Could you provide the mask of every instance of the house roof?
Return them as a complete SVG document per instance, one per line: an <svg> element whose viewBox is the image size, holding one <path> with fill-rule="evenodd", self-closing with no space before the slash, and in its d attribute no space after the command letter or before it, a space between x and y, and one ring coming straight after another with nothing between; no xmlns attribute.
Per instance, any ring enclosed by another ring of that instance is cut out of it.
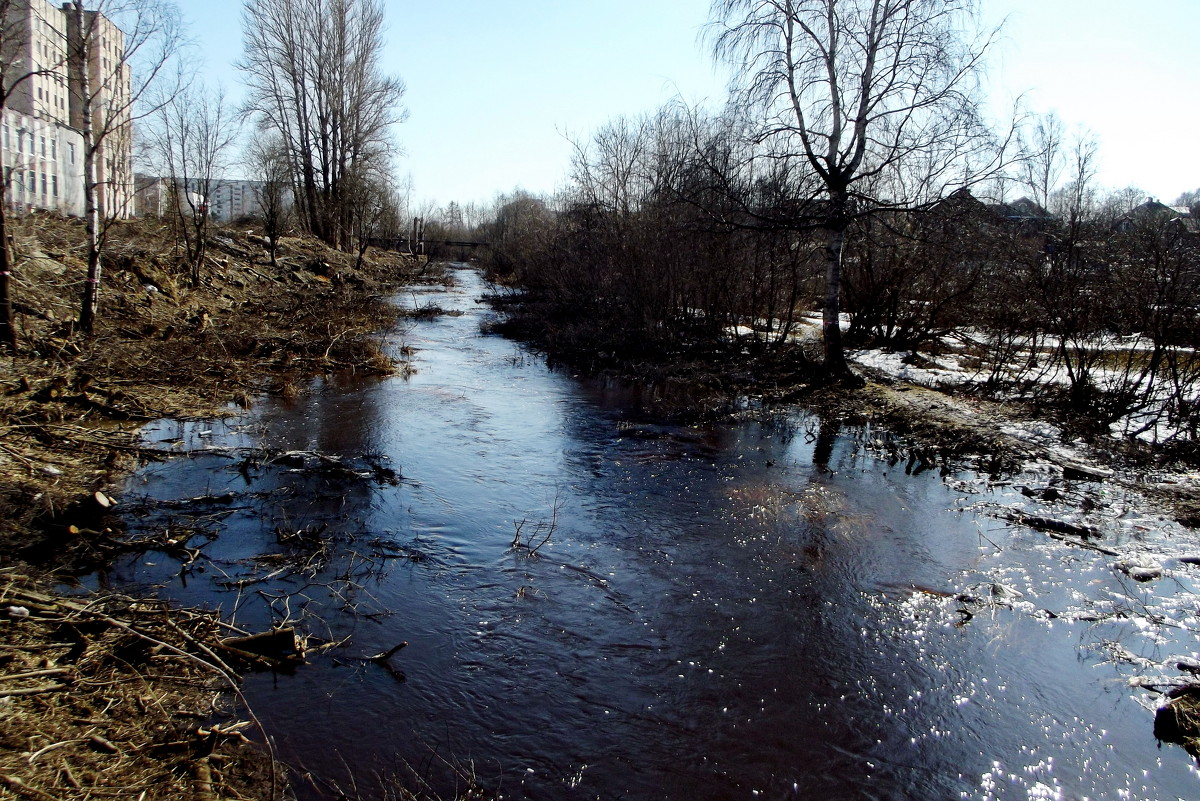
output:
<svg viewBox="0 0 1200 801"><path fill-rule="evenodd" d="M995 205L997 212L1012 220L1038 220L1053 219L1053 215L1043 207L1028 197L1023 197L1010 203L1000 203Z"/></svg>

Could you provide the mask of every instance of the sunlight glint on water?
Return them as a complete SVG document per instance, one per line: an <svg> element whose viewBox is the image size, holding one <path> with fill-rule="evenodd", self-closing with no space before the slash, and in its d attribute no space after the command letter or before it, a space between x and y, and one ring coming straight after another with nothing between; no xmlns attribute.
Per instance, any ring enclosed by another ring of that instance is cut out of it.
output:
<svg viewBox="0 0 1200 801"><path fill-rule="evenodd" d="M1197 649L1188 628L1165 631L1124 618L1075 620L1080 611L1155 608L1195 630L1191 578L1180 572L1169 586L1129 588L1115 577L1103 558L961 508L974 503L1018 503L1022 497L972 476L911 475L873 454L872 436L794 411L756 422L679 426L655 417L655 389L588 380L548 369L512 342L479 333L482 285L474 272L460 268L456 289L429 288L442 308L463 312L413 324L389 341L418 348L411 379L319 381L293 405L270 402L234 423L159 424L145 437L222 450L146 467L127 492L167 500L234 493L237 500L205 524L215 528L206 571L184 577L166 555L152 554L120 564L108 581L167 582L167 593L184 602L217 604L251 628L292 616L320 637L349 642L289 676L252 675L245 691L287 760L343 784L349 768L369 798L374 781L414 770L445 794L456 786L447 764L466 769L507 798L1176 798L1200 793L1191 760L1179 749L1156 750L1150 719L1126 681L1147 665L1111 659L1113 641L1140 659L1157 661ZM307 569L231 590L238 580L269 574L281 531L321 531L333 546ZM341 458L360 478L335 477L293 463L247 462L240 449L315 452ZM535 556L510 546L521 520L526 533L553 520L552 536ZM362 658L409 641L393 662L406 681ZM180 505L131 521L136 527L178 524ZM993 584L1022 593L1001 600ZM427 302L418 292L400 302Z"/></svg>

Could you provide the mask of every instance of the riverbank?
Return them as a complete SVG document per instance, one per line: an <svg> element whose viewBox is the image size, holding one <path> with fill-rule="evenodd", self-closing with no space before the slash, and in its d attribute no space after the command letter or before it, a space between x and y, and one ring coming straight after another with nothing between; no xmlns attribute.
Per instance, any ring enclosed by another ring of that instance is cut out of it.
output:
<svg viewBox="0 0 1200 801"><path fill-rule="evenodd" d="M497 329L544 352L549 359L588 373L608 375L678 389L665 395L665 406L676 396L678 405L663 412L684 419L720 415L736 397L766 406L797 403L819 414L851 424L872 425L894 436L893 446L924 466L950 470L967 465L998 477L1019 471L1024 464L1044 464L1069 476L1092 476L1135 489L1151 504L1186 527L1200 527L1200 456L1185 445L1159 446L1106 434L1087 420L1035 394L984 394L970 373L954 372L927 359L867 350L847 352L860 383L826 382L820 367L819 317L805 318L788 344L769 347L731 335L723 342L692 350L682 347L634 352L623 348L621 336L591 331L585 322L557 319L555 306L527 302L519 292L493 296L493 303L508 316ZM932 370L911 366L913 360L925 362Z"/></svg>
<svg viewBox="0 0 1200 801"><path fill-rule="evenodd" d="M311 239L285 238L273 265L257 232L228 228L213 236L199 286L191 286L186 271L175 262L170 228L148 220L119 225L110 234L96 332L85 339L71 330L83 274L81 223L35 216L19 220L14 235L14 302L21 349L4 356L0 396L0 698L7 724L0 745L0 798L70 798L105 794L144 799L284 797L282 773L245 734L262 743L266 733L246 731L245 711L217 701L238 686L237 671L247 666L220 648L235 632L212 614L109 593L67 598L52 588L145 543L127 543L116 515L121 509L116 484L140 461L157 457L140 448L138 430L149 419L222 416L266 394L293 396L311 375L336 372L386 374L407 368L380 348L377 334L395 324L396 311L385 299L405 282L438 280L424 260L372 252L362 264ZM160 548L187 548L165 536Z"/></svg>

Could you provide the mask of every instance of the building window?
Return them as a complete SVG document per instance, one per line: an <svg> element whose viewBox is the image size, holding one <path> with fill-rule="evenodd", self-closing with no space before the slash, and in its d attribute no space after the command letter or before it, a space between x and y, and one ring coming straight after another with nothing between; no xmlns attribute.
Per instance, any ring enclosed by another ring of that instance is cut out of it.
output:
<svg viewBox="0 0 1200 801"><path fill-rule="evenodd" d="M44 197L47 193L47 176L45 172L41 172L41 193Z"/></svg>
<svg viewBox="0 0 1200 801"><path fill-rule="evenodd" d="M50 142L50 151L52 160L57 160L57 139L52 138Z"/></svg>
<svg viewBox="0 0 1200 801"><path fill-rule="evenodd" d="M46 157L46 139L45 135L40 135L40 148L42 157Z"/></svg>
<svg viewBox="0 0 1200 801"><path fill-rule="evenodd" d="M51 175L52 194L54 198L58 198L58 178L57 174Z"/></svg>
<svg viewBox="0 0 1200 801"><path fill-rule="evenodd" d="M76 163L76 148L74 143L68 143L69 151L69 160L72 165Z"/></svg>

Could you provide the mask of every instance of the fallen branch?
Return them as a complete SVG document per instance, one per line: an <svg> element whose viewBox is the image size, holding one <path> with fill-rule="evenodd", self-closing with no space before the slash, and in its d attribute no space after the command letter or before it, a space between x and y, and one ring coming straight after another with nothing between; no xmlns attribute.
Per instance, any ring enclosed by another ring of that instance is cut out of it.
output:
<svg viewBox="0 0 1200 801"><path fill-rule="evenodd" d="M214 793L212 783L212 776L210 763L208 757L202 757L195 762L196 795L197 801L217 801L217 797Z"/></svg>
<svg viewBox="0 0 1200 801"><path fill-rule="evenodd" d="M284 568L279 568L265 575L228 581L215 582L220 586L226 589L239 589L248 587L255 584L267 582L288 570L285 566Z"/></svg>
<svg viewBox="0 0 1200 801"><path fill-rule="evenodd" d="M403 641L387 651L368 657L368 660L379 664L383 667L399 682L404 682L408 679L405 674L391 664L388 660L399 651L408 645L407 641Z"/></svg>
<svg viewBox="0 0 1200 801"><path fill-rule="evenodd" d="M0 697L9 697L33 695L64 690L69 688L68 684L55 683L26 688L0 689Z"/></svg>
<svg viewBox="0 0 1200 801"><path fill-rule="evenodd" d="M1050 531L1046 534L1057 540L1079 547L1095 551L1110 556L1120 556L1121 554L1117 551L1087 542L1081 539L1063 534Z"/></svg>
<svg viewBox="0 0 1200 801"><path fill-rule="evenodd" d="M1069 534L1081 537L1098 537L1102 535L1099 528L1084 524L1079 524L1054 518L1029 514L1017 511L1000 512L1001 517L1049 534Z"/></svg>
<svg viewBox="0 0 1200 801"><path fill-rule="evenodd" d="M403 641L387 651L368 657L369 660L374 661L385 661L408 645L408 641Z"/></svg>
<svg viewBox="0 0 1200 801"><path fill-rule="evenodd" d="M0 774L0 783L18 795L36 801L60 801L57 797L51 795L41 790L26 785L21 779L17 777Z"/></svg>
<svg viewBox="0 0 1200 801"><path fill-rule="evenodd" d="M1091 550L1111 556L1120 556L1120 552L1088 542L1085 538L1101 536L1101 531L1097 527L1084 524L1078 524L1053 518L1029 514L1013 510L999 510L994 516L1040 531L1057 540L1079 547Z"/></svg>
<svg viewBox="0 0 1200 801"><path fill-rule="evenodd" d="M30 671L7 675L0 678L11 680L40 677L62 675L69 675L72 671L68 668L52 668L42 670Z"/></svg>

